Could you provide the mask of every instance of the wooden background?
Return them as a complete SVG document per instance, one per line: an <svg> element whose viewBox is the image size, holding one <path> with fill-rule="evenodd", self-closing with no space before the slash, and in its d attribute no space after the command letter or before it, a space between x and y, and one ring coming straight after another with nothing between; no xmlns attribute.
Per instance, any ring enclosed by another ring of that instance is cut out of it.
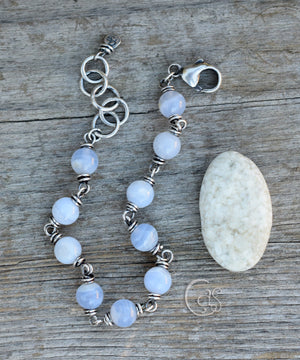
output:
<svg viewBox="0 0 300 360"><path fill-rule="evenodd" d="M298 0L280 1L170 0L44 1L1 0L0 13L1 50L0 73L1 94L0 171L1 190L0 227L0 360L70 359L300 359L300 271L299 173L300 109L299 82L300 8ZM175 252L175 260L171 268L174 286L162 299L155 314L140 318L131 328L91 328L73 296L79 283L77 270L58 264L53 255L53 248L42 231L53 203L60 196L67 196L76 189L76 180L69 163L71 155L82 141L82 135L89 129L94 110L78 87L80 65L84 58L96 52L106 33L118 33L124 42L110 58L110 83L116 87L130 106L131 118L113 139L103 142L97 147L100 163L98 171L91 181L92 191L86 199L78 222L64 232L75 235L83 245L85 256L95 265L95 273L105 292L102 314L108 311L113 301L125 297L137 302L146 298L142 275L152 265L153 257L134 251L121 217L126 202L125 193L128 183L145 175L152 156L152 142L155 134L167 127L167 122L158 112L159 82L172 62L188 64L201 57L219 67L223 75L223 88L213 95L198 94L179 80L176 88L186 96L188 126L182 138L182 153L168 163L158 177L155 202L140 213L140 220L148 221L158 228L161 241ZM201 237L198 204L200 185L207 166L216 155L231 148L251 158L260 168L269 186L273 203L274 221L270 242L262 259L254 269L242 274L233 274L219 267L208 254ZM188 310L184 301L184 292L190 282L198 278L210 280L212 286L221 287L223 308L220 313L207 317L197 317Z"/></svg>

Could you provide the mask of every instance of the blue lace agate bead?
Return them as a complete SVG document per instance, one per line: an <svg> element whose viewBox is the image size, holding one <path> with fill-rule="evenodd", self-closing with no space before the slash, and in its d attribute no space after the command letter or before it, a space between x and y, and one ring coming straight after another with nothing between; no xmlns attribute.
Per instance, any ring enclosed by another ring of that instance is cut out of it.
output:
<svg viewBox="0 0 300 360"><path fill-rule="evenodd" d="M147 182L143 180L137 180L130 184L128 188L127 189L127 198L129 202L131 202L140 208L143 208L149 205L153 201L154 195L154 191L152 185Z"/></svg>
<svg viewBox="0 0 300 360"><path fill-rule="evenodd" d="M126 299L120 299L115 302L111 307L110 312L111 318L114 324L120 327L128 327L132 325L136 320L137 316L137 312L135 304L131 301Z"/></svg>
<svg viewBox="0 0 300 360"><path fill-rule="evenodd" d="M90 174L94 173L98 166L98 159L97 155L95 151L87 147L82 147L74 152L71 159L71 164L74 171L78 174Z"/></svg>
<svg viewBox="0 0 300 360"><path fill-rule="evenodd" d="M161 295L167 292L170 288L172 283L172 279L170 274L168 270L160 266L155 266L147 271L144 277L144 284L147 290L151 293L157 294Z"/></svg>
<svg viewBox="0 0 300 360"><path fill-rule="evenodd" d="M144 251L149 251L151 250L157 245L158 241L158 234L156 230L152 225L144 223L142 223L137 226L131 234L131 240L132 244L137 250Z"/></svg>
<svg viewBox="0 0 300 360"><path fill-rule="evenodd" d="M182 115L185 109L186 103L185 98L181 94L176 91L166 91L166 92L162 94L159 100L159 108L162 115L168 118L173 115Z"/></svg>
<svg viewBox="0 0 300 360"><path fill-rule="evenodd" d="M52 208L52 214L55 220L59 223L63 225L69 225L73 223L78 219L79 215L79 208L76 204L71 198L67 197L62 197L64 198L61 198L55 202Z"/></svg>
<svg viewBox="0 0 300 360"><path fill-rule="evenodd" d="M161 158L165 160L168 160L173 158L180 152L181 146L181 142L179 138L173 134L167 131L159 134L155 137L153 144L153 148L155 153Z"/></svg>
<svg viewBox="0 0 300 360"><path fill-rule="evenodd" d="M63 264L73 264L76 259L81 255L82 251L81 245L79 241L73 237L67 236L63 237L57 241L54 247L54 253L57 260Z"/></svg>
<svg viewBox="0 0 300 360"><path fill-rule="evenodd" d="M82 284L77 290L76 295L76 299L79 305L83 308L89 310L95 309L100 306L103 300L103 291L101 287L97 283L94 282L90 283Z"/></svg>

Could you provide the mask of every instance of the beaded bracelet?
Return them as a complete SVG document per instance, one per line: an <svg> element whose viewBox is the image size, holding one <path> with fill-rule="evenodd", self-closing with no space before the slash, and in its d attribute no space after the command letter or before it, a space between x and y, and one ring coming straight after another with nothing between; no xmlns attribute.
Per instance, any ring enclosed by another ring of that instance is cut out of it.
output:
<svg viewBox="0 0 300 360"><path fill-rule="evenodd" d="M53 205L49 223L44 226L44 230L54 247L54 253L57 260L64 264L72 264L76 268L80 268L82 284L77 290L75 299L89 317L90 325L116 325L120 327L127 327L133 324L139 316L145 313L151 313L157 310L157 300L171 288L172 280L168 268L173 259L173 254L171 250L167 249L158 241L158 234L155 228L149 224L138 224L136 217L139 208L143 208L151 204L154 197L153 186L155 182L154 177L166 161L174 157L179 153L181 146L179 137L188 123L181 117L185 108L185 98L177 92L171 82L175 78L179 76L191 86L203 92L213 92L220 86L221 78L218 70L200 60L190 67L183 68L177 64L172 64L168 70L168 76L160 82L162 94L159 101L159 107L161 114L169 119L170 126L169 131L163 132L157 135L154 140L153 147L155 155L149 168L149 174L141 180L134 181L127 189L127 204L123 215L123 219L131 235L132 245L141 252L149 252L156 257L155 266L149 269L144 276L144 284L149 293L145 302L135 303L127 299L120 299L113 303L109 312L104 315L103 319L98 318L96 309L100 306L103 300L103 290L94 280L93 267L82 255L82 250L79 240L69 236L63 236L60 232L61 225L69 225L75 222L79 216L79 208L82 204L83 197L89 193L90 189L89 181L92 173L96 171L98 164L98 158L93 145L102 139L113 137L127 120L129 115L129 109L126 103L120 96L118 91L108 83L109 66L104 57L112 53L120 43L120 38L107 35L97 54L87 57L82 64L81 69L80 90L91 99L91 103L98 111L92 122L92 129L84 135L84 144L72 154L71 163L73 170L78 174L77 179L79 183L78 191L70 197L64 197L56 201ZM203 89L198 84L201 71L211 69L218 73L218 85L212 89ZM102 61L104 71L93 68L87 69L90 62ZM107 90L113 93L114 97L106 98L100 105L97 98L105 94ZM122 121L115 111L120 104L124 110ZM105 134L102 128L96 123L100 122L113 129ZM89 91L85 88L88 84L93 88Z"/></svg>

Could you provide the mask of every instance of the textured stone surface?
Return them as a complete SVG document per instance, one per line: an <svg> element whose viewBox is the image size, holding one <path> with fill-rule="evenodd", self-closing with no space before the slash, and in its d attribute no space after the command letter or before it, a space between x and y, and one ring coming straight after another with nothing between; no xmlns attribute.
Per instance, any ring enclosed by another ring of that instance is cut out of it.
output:
<svg viewBox="0 0 300 360"><path fill-rule="evenodd" d="M200 193L200 212L203 238L208 250L213 258L222 266L231 271L244 271L254 266L261 258L265 250L270 234L272 223L272 209L271 200L268 188L263 176L257 166L250 159L235 151L228 151L219 155L212 161L205 174Z"/></svg>

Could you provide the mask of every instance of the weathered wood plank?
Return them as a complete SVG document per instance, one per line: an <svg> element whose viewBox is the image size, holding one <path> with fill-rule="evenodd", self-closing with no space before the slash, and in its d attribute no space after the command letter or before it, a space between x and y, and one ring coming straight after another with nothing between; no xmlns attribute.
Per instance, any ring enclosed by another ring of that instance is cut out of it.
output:
<svg viewBox="0 0 300 360"><path fill-rule="evenodd" d="M111 58L111 74L112 84L123 90L122 95L131 105L131 110L138 113L156 110L157 82L166 72L166 68L171 62L188 63L202 57L219 66L224 76L223 89L212 97L189 96L191 106L215 104L226 104L247 103L252 101L299 98L299 67L294 65L299 62L300 26L296 16L297 7L294 2L280 2L275 6L258 2L255 7L242 3L219 2L217 8L215 2L197 3L193 2L172 7L168 1L165 9L157 12L147 3L142 11L136 12L124 7L120 13L117 8L108 16L103 16L100 8L95 12L95 16L85 18L78 10L77 17L39 21L36 17L24 22L9 22L2 25L2 51L0 55L1 73L3 93L1 97L1 121L60 118L84 116L92 113L93 109L89 107L87 99L81 95L78 86L80 64L85 57L95 52L101 41L102 34L112 30L122 36L123 44ZM38 3L34 11L38 13L41 3ZM94 12L97 1L89 8ZM30 15L33 10L28 10Z"/></svg>
<svg viewBox="0 0 300 360"><path fill-rule="evenodd" d="M108 358L115 359L299 359L300 299L299 145L300 141L299 101L299 4L294 1L244 2L240 1L136 2L108 1L104 5L95 0L45 3L39 0L28 3L13 0L2 2L0 12L2 89L0 119L1 184L0 251L2 256L0 278L0 358L14 360L41 359ZM55 199L76 190L76 180L69 163L71 154L82 141L82 136L89 128L93 110L78 88L79 67L83 58L95 51L103 34L112 31L121 35L124 43L111 58L111 80L128 102L132 115L116 137L98 145L100 168L91 181L92 190L84 203L79 221L64 232L75 235L82 242L84 253L95 268L95 273L106 294L101 312L107 311L114 300L125 296L137 302L144 299L143 275L152 263L152 256L137 253L132 247L121 217L126 202L125 191L130 182L144 175L152 156L152 141L155 134L168 126L157 110L158 82L171 62L188 63L200 56L219 66L224 76L223 88L213 96L198 94L178 81L178 89L185 94L188 106L185 115L189 125L182 138L183 145L180 156L168 163L158 175L155 202L140 213L139 220L151 222L157 227L161 240L174 251L175 259L171 269L174 285L168 294L162 297L156 314L141 318L128 330L91 328L73 298L79 282L77 270L57 264L53 256L53 248L44 235L42 229ZM239 151L254 160L265 176L270 189L274 211L274 224L269 245L263 258L255 268L243 274L232 274L220 268L207 253L201 236L198 197L202 178L209 163L217 154L230 149ZM210 280L211 285L222 288L220 299L223 305L221 312L213 316L197 317L186 308L184 296L187 285L197 278Z"/></svg>

